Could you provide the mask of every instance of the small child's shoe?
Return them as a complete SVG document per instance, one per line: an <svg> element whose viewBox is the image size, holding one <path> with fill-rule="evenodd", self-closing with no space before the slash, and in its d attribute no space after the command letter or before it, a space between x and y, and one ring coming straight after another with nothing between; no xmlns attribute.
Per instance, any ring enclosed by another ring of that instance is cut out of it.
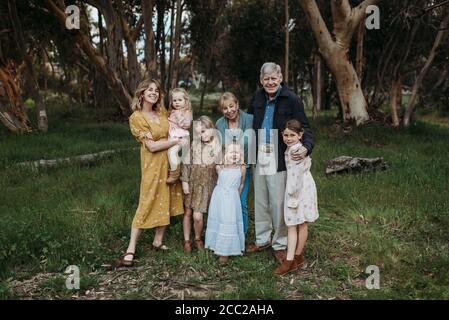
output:
<svg viewBox="0 0 449 320"><path fill-rule="evenodd" d="M191 253L192 251L192 249L191 240L184 240L183 247L184 247L184 251L187 253Z"/></svg>
<svg viewBox="0 0 449 320"><path fill-rule="evenodd" d="M179 165L177 169L173 171L169 171L169 175L167 179L167 184L173 184L179 179L181 171L179 167Z"/></svg>
<svg viewBox="0 0 449 320"><path fill-rule="evenodd" d="M220 264L225 264L229 261L229 257L227 256L220 256L218 260Z"/></svg>
<svg viewBox="0 0 449 320"><path fill-rule="evenodd" d="M296 270L295 267L295 260L289 260L285 259L279 267L274 270L274 274L277 275L284 275L290 272L297 270L298 266L296 264Z"/></svg>
<svg viewBox="0 0 449 320"><path fill-rule="evenodd" d="M294 262L295 266L299 269L299 268L303 267L303 266L305 262L304 256L303 254L297 255L295 254L294 258Z"/></svg>

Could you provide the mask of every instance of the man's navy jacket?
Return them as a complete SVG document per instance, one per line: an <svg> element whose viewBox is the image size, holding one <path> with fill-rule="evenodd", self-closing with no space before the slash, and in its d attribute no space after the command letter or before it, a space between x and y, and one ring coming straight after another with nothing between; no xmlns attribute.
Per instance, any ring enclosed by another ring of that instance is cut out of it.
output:
<svg viewBox="0 0 449 320"><path fill-rule="evenodd" d="M277 172L286 171L286 168L284 154L287 148L282 138L282 131L283 127L288 120L295 119L299 120L304 130L304 134L302 138L302 143L308 150L308 154L310 154L314 146L313 134L311 130L305 113L303 104L300 98L286 86L287 85L282 81L282 88L275 105L273 120L273 129L278 129L278 144L279 148L278 155ZM262 128L262 123L264 118L266 105L267 105L267 96L265 90L262 88L257 90L250 102L248 108L248 113L254 115L253 122L253 127L256 131L256 137L258 140L258 135L257 130Z"/></svg>

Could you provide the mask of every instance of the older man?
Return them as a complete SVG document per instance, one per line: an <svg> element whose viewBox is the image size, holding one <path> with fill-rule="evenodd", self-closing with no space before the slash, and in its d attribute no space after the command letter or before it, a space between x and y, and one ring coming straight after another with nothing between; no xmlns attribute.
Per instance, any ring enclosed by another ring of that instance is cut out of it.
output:
<svg viewBox="0 0 449 320"><path fill-rule="evenodd" d="M254 115L253 122L253 128L259 131L257 142L258 154L258 161L254 175L255 201L255 226L256 244L250 244L245 250L249 253L259 251L272 247L276 259L282 263L286 256L287 236L287 230L284 220L284 200L286 180L286 168L284 154L287 148L282 139L281 131L286 121L293 119L299 120L304 128L303 143L304 147L291 156L295 160L299 160L311 153L314 145L312 132L305 114L302 101L294 92L290 90L284 82L280 66L271 62L267 62L261 67L260 76L261 89L256 92L250 102L247 113ZM262 159L270 159L270 157L275 160L274 170L270 171Z"/></svg>

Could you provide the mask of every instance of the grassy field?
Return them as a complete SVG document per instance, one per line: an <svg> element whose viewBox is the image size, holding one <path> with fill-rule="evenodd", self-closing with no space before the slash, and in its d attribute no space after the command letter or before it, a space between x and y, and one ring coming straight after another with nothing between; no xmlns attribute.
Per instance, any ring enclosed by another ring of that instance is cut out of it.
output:
<svg viewBox="0 0 449 320"><path fill-rule="evenodd" d="M187 255L181 250L182 227L180 218L174 219L165 239L172 250L167 253L151 251L152 231L144 232L138 247L137 267L125 270L109 270L108 265L126 248L131 223L137 204L140 179L139 151L131 150L89 166L74 165L38 172L15 168L13 164L22 161L63 157L114 149L132 148L138 146L125 123L101 123L75 118L64 120L50 114L50 133L18 136L0 130L0 251L0 298L69 299L273 299L449 299L449 196L449 127L422 122L405 129L396 130L382 127L357 128L348 136L333 125L333 120L326 117L313 124L316 140L312 170L318 189L320 219L309 227L309 239L306 250L307 266L300 272L281 277L271 275L277 264L269 251L232 259L228 266L220 266L211 253ZM386 171L329 177L324 174L326 161L341 155L368 157L384 157L389 166ZM65 268L75 264L81 268L81 290L70 291L65 288ZM366 267L376 265L380 270L380 290L369 290L365 287ZM247 242L254 241L254 236L251 230Z"/></svg>

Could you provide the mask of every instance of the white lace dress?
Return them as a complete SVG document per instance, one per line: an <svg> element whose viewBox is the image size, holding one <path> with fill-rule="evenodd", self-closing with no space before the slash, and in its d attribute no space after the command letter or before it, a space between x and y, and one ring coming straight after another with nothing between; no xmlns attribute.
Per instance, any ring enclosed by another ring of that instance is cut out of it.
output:
<svg viewBox="0 0 449 320"><path fill-rule="evenodd" d="M315 222L319 217L317 205L317 192L315 183L310 171L311 163L311 159L309 156L299 161L291 160L290 153L296 150L302 145L299 143L287 148L285 155L285 159L287 170L287 180L284 204L284 219L287 226L297 225L306 222Z"/></svg>

